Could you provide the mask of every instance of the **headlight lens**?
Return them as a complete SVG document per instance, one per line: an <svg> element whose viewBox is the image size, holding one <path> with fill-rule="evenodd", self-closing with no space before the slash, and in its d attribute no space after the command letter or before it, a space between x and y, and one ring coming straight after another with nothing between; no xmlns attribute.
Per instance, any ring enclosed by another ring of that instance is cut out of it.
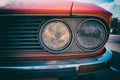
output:
<svg viewBox="0 0 120 80"><path fill-rule="evenodd" d="M48 51L56 53L64 51L69 45L71 41L71 31L69 26L66 22L59 20L51 20L47 22L43 25L43 26L41 30L41 35L40 33L42 43L43 45Z"/></svg>
<svg viewBox="0 0 120 80"><path fill-rule="evenodd" d="M89 19L84 21L78 26L78 28L76 34L77 43L80 49L84 51L94 51L100 48L104 45L107 38L106 39L107 31L104 25L101 21L94 19Z"/></svg>

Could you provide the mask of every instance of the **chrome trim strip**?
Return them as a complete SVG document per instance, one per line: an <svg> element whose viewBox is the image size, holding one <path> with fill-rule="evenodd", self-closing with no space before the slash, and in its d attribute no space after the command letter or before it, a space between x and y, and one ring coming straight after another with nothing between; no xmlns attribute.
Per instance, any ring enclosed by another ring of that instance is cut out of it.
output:
<svg viewBox="0 0 120 80"><path fill-rule="evenodd" d="M106 22L106 20L105 19L100 17L100 16L89 14L71 14L72 17L85 17L83 16L88 17L92 17L101 19L106 23L107 23L108 27L109 26L111 25L107 22Z"/></svg>
<svg viewBox="0 0 120 80"><path fill-rule="evenodd" d="M0 66L0 69L11 69L26 70L39 70L52 69L56 69L71 68L75 68L76 70L77 71L78 71L80 66L85 66L99 64L104 63L105 65L108 60L109 62L109 60L112 56L112 52L108 49L106 49L106 52L100 57L99 58L95 57L95 59L91 60L91 58L77 59L73 59L74 65L73 62L72 64L70 60L68 63L64 63L64 61L60 60L62 61L58 60L47 61L48 64L49 62L48 66L46 63L46 65L36 66L9 66L11 67L4 66ZM59 61L58 62L58 63L55 62Z"/></svg>
<svg viewBox="0 0 120 80"><path fill-rule="evenodd" d="M70 14L0 14L0 16L70 16Z"/></svg>
<svg viewBox="0 0 120 80"><path fill-rule="evenodd" d="M70 14L73 16L78 16L76 17L83 16L91 17L95 17L102 18L100 17L95 15L89 14Z"/></svg>

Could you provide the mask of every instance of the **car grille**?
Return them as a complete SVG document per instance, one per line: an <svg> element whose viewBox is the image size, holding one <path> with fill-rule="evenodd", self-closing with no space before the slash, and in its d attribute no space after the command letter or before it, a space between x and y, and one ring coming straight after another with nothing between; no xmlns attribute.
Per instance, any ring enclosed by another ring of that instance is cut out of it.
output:
<svg viewBox="0 0 120 80"><path fill-rule="evenodd" d="M44 20L42 17L36 16L0 16L0 52L11 52L26 51L43 51L43 49L41 45L38 40L39 29L41 24L45 21L45 17Z"/></svg>

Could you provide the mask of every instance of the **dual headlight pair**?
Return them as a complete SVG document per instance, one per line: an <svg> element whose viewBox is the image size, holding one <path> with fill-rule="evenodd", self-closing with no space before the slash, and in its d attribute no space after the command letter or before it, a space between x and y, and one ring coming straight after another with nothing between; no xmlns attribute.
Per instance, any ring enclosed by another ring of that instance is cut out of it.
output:
<svg viewBox="0 0 120 80"><path fill-rule="evenodd" d="M102 22L96 19L88 19L81 22L79 24L76 28L76 30L73 30L69 24L65 21L57 19L53 19L48 21L44 24L43 25L40 30L39 37L40 37L40 41L44 48L49 51L55 53L63 52L67 50L70 47L73 40L75 41L77 46L79 47L81 52L83 51L84 52L88 52L97 50L101 48L105 43L107 39L108 31L107 33L106 27ZM73 39L73 35L74 37L76 39Z"/></svg>

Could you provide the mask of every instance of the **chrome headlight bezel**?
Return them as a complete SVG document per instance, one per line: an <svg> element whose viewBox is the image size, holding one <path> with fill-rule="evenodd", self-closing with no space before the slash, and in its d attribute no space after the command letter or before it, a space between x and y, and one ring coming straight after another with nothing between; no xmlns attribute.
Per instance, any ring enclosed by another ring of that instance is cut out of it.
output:
<svg viewBox="0 0 120 80"><path fill-rule="evenodd" d="M81 52L93 52L98 50L103 47L108 39L108 35L109 33L107 29L105 24L101 21L97 19L87 19L85 20L80 23L79 24L76 29L75 34L75 40L76 44L80 49ZM88 21L95 21L99 23L100 25L101 23L102 28L104 31L104 39L98 44L99 45L93 48L86 48L84 47L78 42L77 37L78 30L80 29L83 24L87 22Z"/></svg>
<svg viewBox="0 0 120 80"><path fill-rule="evenodd" d="M71 28L67 21L59 19L53 19L46 21L41 27L39 30L39 34L38 38L39 36L39 41L45 50L46 50L53 53L58 53L67 51L67 50L70 46L72 42L73 33ZM47 25L50 23L55 22L53 21L57 22L56 21L63 23L66 27L69 32L70 36L69 40L66 45L61 48L62 49L54 50L49 48L44 42L42 38L42 34L44 30L44 29L46 26Z"/></svg>

